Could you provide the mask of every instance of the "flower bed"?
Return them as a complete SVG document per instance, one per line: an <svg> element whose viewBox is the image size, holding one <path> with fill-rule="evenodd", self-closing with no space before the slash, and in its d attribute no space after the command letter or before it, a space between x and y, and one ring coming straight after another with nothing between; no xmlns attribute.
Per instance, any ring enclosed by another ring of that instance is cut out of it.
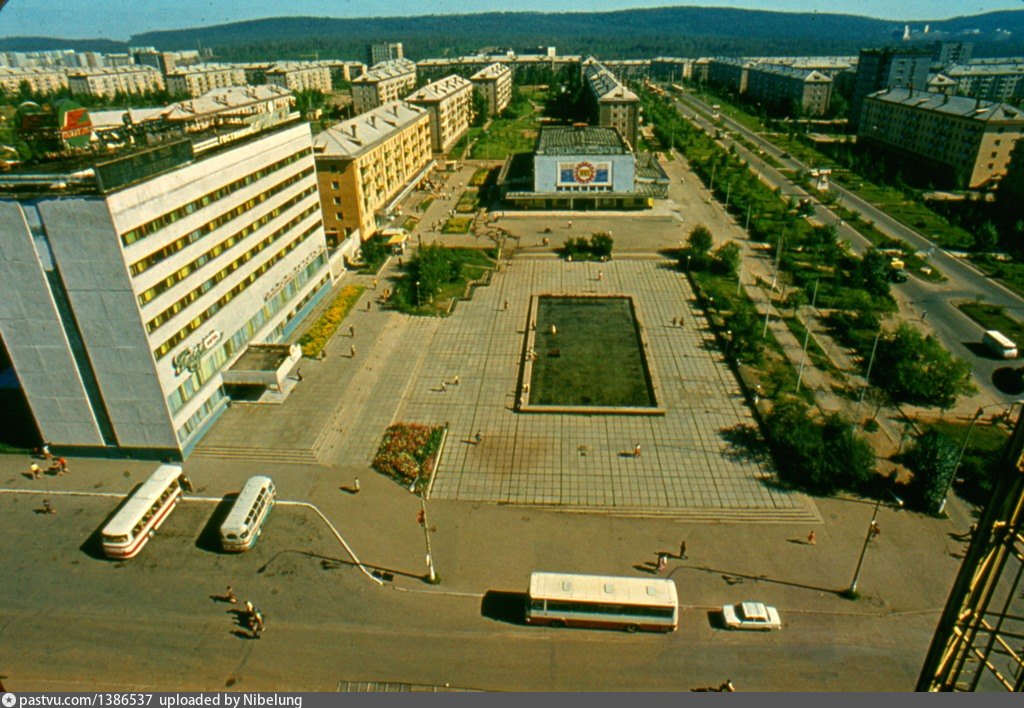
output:
<svg viewBox="0 0 1024 708"><path fill-rule="evenodd" d="M448 219L442 228L442 233L468 233L474 220L473 216L456 216Z"/></svg>
<svg viewBox="0 0 1024 708"><path fill-rule="evenodd" d="M333 301L307 331L298 340L304 356L312 358L318 357L339 327L342 321L365 290L365 286L355 285L348 285L343 287Z"/></svg>
<svg viewBox="0 0 1024 708"><path fill-rule="evenodd" d="M436 465L445 430L443 426L434 427L415 423L396 423L387 429L372 464L376 470L391 477L407 488L412 486L417 492L427 488Z"/></svg>

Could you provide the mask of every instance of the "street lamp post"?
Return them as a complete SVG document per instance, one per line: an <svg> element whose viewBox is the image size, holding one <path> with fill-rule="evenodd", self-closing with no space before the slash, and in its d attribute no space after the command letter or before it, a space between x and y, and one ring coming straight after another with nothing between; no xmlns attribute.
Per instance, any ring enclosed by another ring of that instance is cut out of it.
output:
<svg viewBox="0 0 1024 708"><path fill-rule="evenodd" d="M859 420L859 415L866 392L870 385L870 376L881 331L881 327L875 337L865 376L865 384L863 389L862 389L855 415L854 424L855 426Z"/></svg>
<svg viewBox="0 0 1024 708"><path fill-rule="evenodd" d="M691 256L689 253L686 257L686 274L689 275L690 271L690 264Z"/></svg>
<svg viewBox="0 0 1024 708"><path fill-rule="evenodd" d="M868 546L873 537L878 534L877 527L877 515L883 499L879 498L874 507L872 516L868 526L852 582L846 593L849 596L855 596L864 560ZM903 500L889 490L885 490L895 499L897 505L897 509L903 509Z"/></svg>
<svg viewBox="0 0 1024 708"><path fill-rule="evenodd" d="M967 447L972 432L975 425L982 415L985 409L995 406L1010 406L1012 411L1013 406L1024 403L1024 399L1005 403L996 403L979 407L972 418L964 437L959 451L956 463L946 483L938 513L943 513L946 505L949 491L959 469Z"/></svg>
<svg viewBox="0 0 1024 708"><path fill-rule="evenodd" d="M416 282L415 280L416 292L416 302L418 308L420 305L420 282L418 279Z"/></svg>
<svg viewBox="0 0 1024 708"><path fill-rule="evenodd" d="M429 525L426 513L426 505L422 492L419 496L421 509L420 516L420 521L423 527L425 536L426 556L426 562L428 570L426 581L431 584L438 584L440 580L436 573L434 566L430 540Z"/></svg>

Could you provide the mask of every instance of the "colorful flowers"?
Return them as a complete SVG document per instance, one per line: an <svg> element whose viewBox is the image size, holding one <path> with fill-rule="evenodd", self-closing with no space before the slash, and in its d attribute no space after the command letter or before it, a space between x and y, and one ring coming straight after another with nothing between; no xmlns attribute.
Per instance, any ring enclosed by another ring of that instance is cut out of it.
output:
<svg viewBox="0 0 1024 708"><path fill-rule="evenodd" d="M444 427L409 423L396 423L385 431L381 444L373 461L373 467L382 473L392 477L405 486L415 485L416 489L421 489L427 485L436 465L437 457L444 435Z"/></svg>

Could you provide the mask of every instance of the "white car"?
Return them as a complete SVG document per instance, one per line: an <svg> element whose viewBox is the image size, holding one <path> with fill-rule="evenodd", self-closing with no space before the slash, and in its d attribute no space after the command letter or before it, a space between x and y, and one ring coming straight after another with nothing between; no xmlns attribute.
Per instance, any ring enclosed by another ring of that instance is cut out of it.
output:
<svg viewBox="0 0 1024 708"><path fill-rule="evenodd" d="M759 602L751 602L747 601L734 605L725 605L722 610L724 621L727 628L734 629L767 631L773 629L780 629L782 625L778 612L775 607L769 606Z"/></svg>

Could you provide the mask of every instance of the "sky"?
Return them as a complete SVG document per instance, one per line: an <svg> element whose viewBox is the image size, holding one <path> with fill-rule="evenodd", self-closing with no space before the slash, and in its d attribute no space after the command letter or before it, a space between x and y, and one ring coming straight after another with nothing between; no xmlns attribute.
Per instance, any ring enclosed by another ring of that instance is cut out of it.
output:
<svg viewBox="0 0 1024 708"><path fill-rule="evenodd" d="M704 0L690 3L670 0L393 0L383 3L378 0L7 0L0 0L0 36L45 36L69 38L102 38L126 40L133 34L154 30L179 29L278 16L359 17L506 11L535 11L580 12L677 5L736 7L779 11L844 13L896 20L937 19L1008 9L1024 10L1024 2L1017 0Z"/></svg>

